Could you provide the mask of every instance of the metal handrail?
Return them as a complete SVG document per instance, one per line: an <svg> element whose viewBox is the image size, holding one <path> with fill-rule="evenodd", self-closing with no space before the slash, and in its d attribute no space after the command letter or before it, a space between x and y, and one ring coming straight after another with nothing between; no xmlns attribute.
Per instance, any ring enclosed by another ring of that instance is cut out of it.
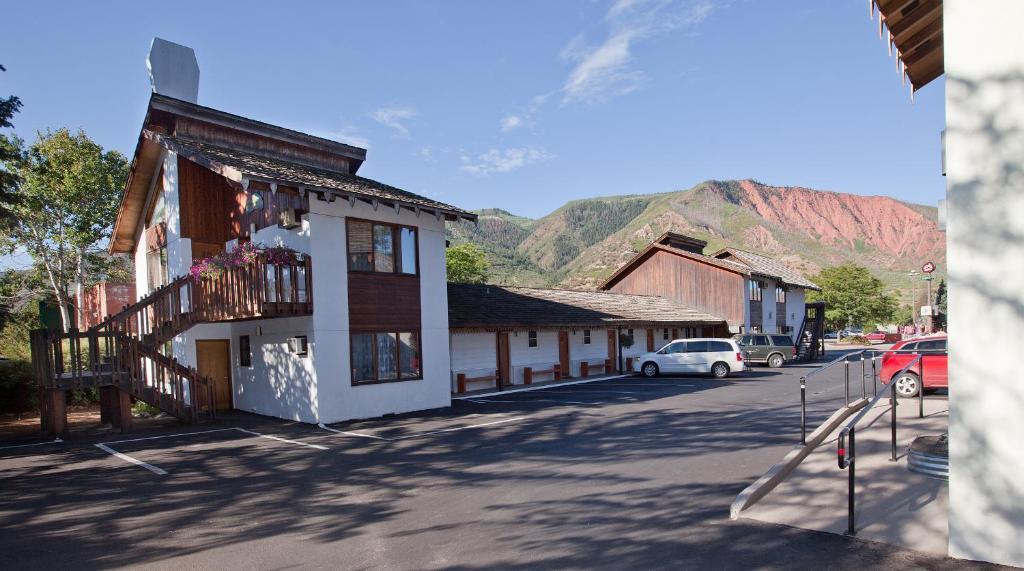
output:
<svg viewBox="0 0 1024 571"><path fill-rule="evenodd" d="M856 425L878 401L885 397L884 391L875 395L843 428L839 435L837 442L837 457L838 465L841 470L848 469L848 522L847 535L856 535L855 520L855 461ZM896 383L892 380L902 375L919 363L921 364L921 375L918 390L920 407L919 414L923 417L924 372L923 353L917 353L912 360L890 379L889 388L891 407L891 461L897 461L897 437L896 408L897 404ZM849 451L846 446L847 437L849 437Z"/></svg>
<svg viewBox="0 0 1024 571"><path fill-rule="evenodd" d="M873 389L877 395L877 388L876 378L878 370L876 362L880 354L886 352L868 348L844 354L805 375L800 377L801 419L801 444L805 446L807 433L806 418L806 388L808 379L827 370L840 363L844 363L846 406L850 405L849 374L849 364L851 356L858 355L862 364L862 385L863 397L866 398L866 376L865 353L871 352Z"/></svg>

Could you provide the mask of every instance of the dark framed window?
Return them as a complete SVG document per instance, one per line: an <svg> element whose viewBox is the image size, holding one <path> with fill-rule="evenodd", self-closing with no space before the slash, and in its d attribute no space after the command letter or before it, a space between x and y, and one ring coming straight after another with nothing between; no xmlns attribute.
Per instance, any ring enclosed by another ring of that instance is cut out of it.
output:
<svg viewBox="0 0 1024 571"><path fill-rule="evenodd" d="M781 287L776 287L776 303L786 303L786 290Z"/></svg>
<svg viewBox="0 0 1024 571"><path fill-rule="evenodd" d="M686 352L686 342L674 342L667 345L657 352L660 354L673 354L682 353Z"/></svg>
<svg viewBox="0 0 1024 571"><path fill-rule="evenodd" d="M789 336L783 335L773 335L772 338L774 345L779 346L789 346L793 345L793 341Z"/></svg>
<svg viewBox="0 0 1024 571"><path fill-rule="evenodd" d="M239 337L239 365L242 367L252 367L252 357L250 337L249 335L243 335Z"/></svg>
<svg viewBox="0 0 1024 571"><path fill-rule="evenodd" d="M759 281L753 280L749 280L748 283L749 293L749 297L750 301L762 301L762 287Z"/></svg>
<svg viewBox="0 0 1024 571"><path fill-rule="evenodd" d="M351 354L352 384L369 384L407 380L422 380L420 337L419 332L381 332L365 333L361 332L351 334Z"/></svg>
<svg viewBox="0 0 1024 571"><path fill-rule="evenodd" d="M663 340L670 340L670 332L668 328L664 328L663 331Z"/></svg>
<svg viewBox="0 0 1024 571"><path fill-rule="evenodd" d="M686 341L686 353L699 353L708 352L709 350L707 341Z"/></svg>
<svg viewBox="0 0 1024 571"><path fill-rule="evenodd" d="M359 272L411 275L418 275L418 240L417 229L413 227L356 219L348 219L347 226L348 266L350 271Z"/></svg>
<svg viewBox="0 0 1024 571"><path fill-rule="evenodd" d="M538 348L538 336L537 331L528 331L528 348Z"/></svg>
<svg viewBox="0 0 1024 571"><path fill-rule="evenodd" d="M588 329L583 331L583 344L591 344L591 330Z"/></svg>
<svg viewBox="0 0 1024 571"><path fill-rule="evenodd" d="M708 352L730 352L735 351L731 344L725 341L708 341L707 344L708 348Z"/></svg>

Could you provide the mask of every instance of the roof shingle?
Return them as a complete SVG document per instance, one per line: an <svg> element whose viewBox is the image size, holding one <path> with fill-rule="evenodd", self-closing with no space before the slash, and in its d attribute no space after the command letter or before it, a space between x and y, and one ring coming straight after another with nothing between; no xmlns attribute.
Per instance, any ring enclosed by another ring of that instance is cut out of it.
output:
<svg viewBox="0 0 1024 571"><path fill-rule="evenodd" d="M448 283L449 327L453 329L543 327L623 326L645 324L670 324L707 325L724 323L724 319L698 311L661 297L598 292Z"/></svg>
<svg viewBox="0 0 1024 571"><path fill-rule="evenodd" d="M788 284L811 289L820 290L819 286L806 279L798 272L771 258L750 252L729 247L723 249L715 254L729 253L751 268L753 273L761 274L771 278L779 279Z"/></svg>

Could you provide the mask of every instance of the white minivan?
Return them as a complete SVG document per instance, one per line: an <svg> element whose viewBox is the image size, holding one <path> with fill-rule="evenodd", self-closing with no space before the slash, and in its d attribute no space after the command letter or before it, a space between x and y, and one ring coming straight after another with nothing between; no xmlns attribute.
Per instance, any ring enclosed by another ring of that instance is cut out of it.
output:
<svg viewBox="0 0 1024 571"><path fill-rule="evenodd" d="M633 371L651 378L662 373L709 373L716 378L725 378L731 373L745 370L742 352L736 342L730 339L711 338L673 340L656 352L643 354L633 362Z"/></svg>

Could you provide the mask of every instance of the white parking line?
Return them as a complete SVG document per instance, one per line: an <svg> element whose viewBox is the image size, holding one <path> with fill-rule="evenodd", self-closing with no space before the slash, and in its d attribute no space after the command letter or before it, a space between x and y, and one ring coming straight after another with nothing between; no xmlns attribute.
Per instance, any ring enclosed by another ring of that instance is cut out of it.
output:
<svg viewBox="0 0 1024 571"><path fill-rule="evenodd" d="M161 439L206 434L229 431L237 431L254 436L326 451L328 448L324 446L297 441L260 433L237 427L228 428L155 436L121 440L94 444L94 446L120 459L144 468L158 475L168 475L166 470L139 460L127 454L118 451L108 445L114 444L138 442Z"/></svg>
<svg viewBox="0 0 1024 571"><path fill-rule="evenodd" d="M166 471L162 469L115 450L106 445L101 443L94 444L94 446L122 460L139 466L159 475L167 475Z"/></svg>
<svg viewBox="0 0 1024 571"><path fill-rule="evenodd" d="M52 441L33 443L6 446L0 447L0 450L13 449L19 448L40 446L44 445L61 444L65 442L62 439L58 438Z"/></svg>
<svg viewBox="0 0 1024 571"><path fill-rule="evenodd" d="M234 428L236 430L259 437L307 447L319 450L328 450L328 448L324 446L302 442L301 441L291 440L271 435L263 434L249 430L240 428Z"/></svg>
<svg viewBox="0 0 1024 571"><path fill-rule="evenodd" d="M364 433L338 430L327 426L323 423L319 424L320 428L337 434L367 438L390 442L414 438L469 429L479 428L512 422L523 420L528 417L513 417L495 421L443 429L421 433L400 436L389 438Z"/></svg>
<svg viewBox="0 0 1024 571"><path fill-rule="evenodd" d="M571 390L549 390L550 393L569 394L595 394L599 393L608 394L633 395L640 394L640 393L629 391L593 389L588 387Z"/></svg>
<svg viewBox="0 0 1024 571"><path fill-rule="evenodd" d="M558 382L557 384L533 386L529 386L521 388L509 389L482 394L463 396L453 396L452 400L466 400L511 394L522 392L527 392L543 390L581 384L585 384L610 380L614 379L625 378L626 374L613 375L590 379L585 379L574 381Z"/></svg>
<svg viewBox="0 0 1024 571"><path fill-rule="evenodd" d="M588 405L605 404L600 402L591 402L571 401L551 399L530 399L508 400L486 399L473 400L469 399L464 399L470 402L479 404L502 403L529 404L536 403L553 403L579 405Z"/></svg>

